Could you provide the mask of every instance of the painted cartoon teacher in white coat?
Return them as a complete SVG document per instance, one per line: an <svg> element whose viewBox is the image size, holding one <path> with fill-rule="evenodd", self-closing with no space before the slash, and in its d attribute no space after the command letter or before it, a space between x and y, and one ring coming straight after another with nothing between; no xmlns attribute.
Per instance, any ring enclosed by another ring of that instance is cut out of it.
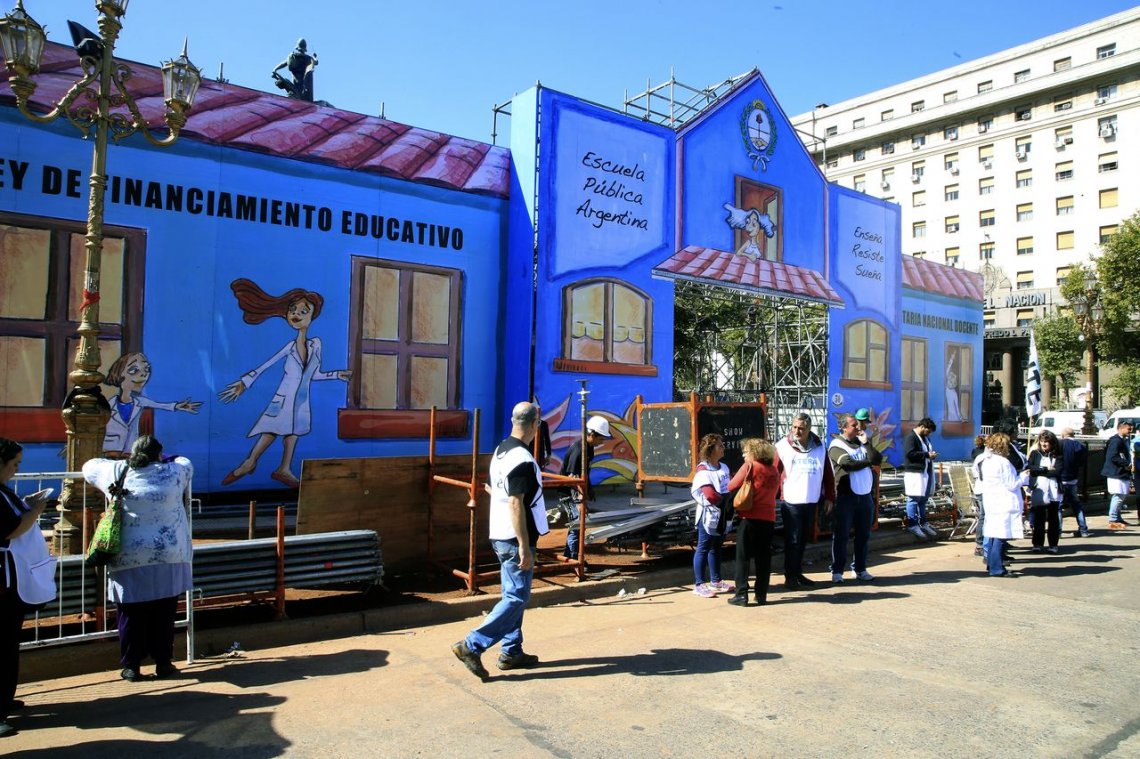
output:
<svg viewBox="0 0 1140 759"><path fill-rule="evenodd" d="M222 480L222 485L229 485L254 471L261 456L277 438L281 436L283 449L281 463L270 475L273 479L295 489L301 483L292 471L291 465L298 437L307 434L311 427L310 386L313 381L337 379L348 381L352 373L346 370L327 372L321 371L321 342L319 338L308 338L307 333L312 321L318 317L323 306L323 298L320 294L299 288L293 289L280 296L270 296L249 279L238 279L230 284L247 324L259 324L272 317L283 317L298 334L268 360L226 387L218 396L223 402L232 403L267 370L278 362L283 360L283 375L271 401L246 436L257 438L247 458Z"/></svg>

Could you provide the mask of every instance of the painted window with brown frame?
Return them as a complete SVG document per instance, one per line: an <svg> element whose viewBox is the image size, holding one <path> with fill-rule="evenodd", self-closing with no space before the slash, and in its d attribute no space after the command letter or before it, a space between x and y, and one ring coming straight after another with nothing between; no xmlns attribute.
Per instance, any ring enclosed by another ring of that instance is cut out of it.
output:
<svg viewBox="0 0 1140 759"><path fill-rule="evenodd" d="M751 245L759 248L756 258L779 262L783 262L783 248L782 189L761 183L736 175L734 184L735 206L747 212L755 211L761 214L766 214L774 227L774 236L768 237L762 228L748 226L734 230L734 250L739 251Z"/></svg>
<svg viewBox="0 0 1140 759"><path fill-rule="evenodd" d="M554 361L555 371L586 372L643 376L657 376L657 368L652 363L652 299L643 291L627 283L615 279L599 278L576 282L563 289L562 356Z"/></svg>
<svg viewBox="0 0 1140 759"><path fill-rule="evenodd" d="M844 387L864 387L882 389L891 389L888 377L889 355L888 332L882 324L870 319L861 319L849 323L844 329L844 370L840 385Z"/></svg>
<svg viewBox="0 0 1140 759"><path fill-rule="evenodd" d="M437 407L437 432L445 436L466 435L467 413L459 408L459 375L461 293L462 273L458 270L357 256L352 258L351 305L349 330L351 379L349 407L339 412L338 431L339 437L374 439L428 436L430 408Z"/></svg>
<svg viewBox="0 0 1140 759"><path fill-rule="evenodd" d="M942 429L943 436L968 436L974 434L974 426L972 418L973 402L973 348L969 345L957 343L946 343L945 348L943 379L945 390L945 396Z"/></svg>
<svg viewBox="0 0 1140 759"><path fill-rule="evenodd" d="M927 340L903 336L901 340L901 419L904 429L909 432L917 421L926 416L927 384Z"/></svg>
<svg viewBox="0 0 1140 759"><path fill-rule="evenodd" d="M25 442L63 442L67 436L59 412L69 390L68 377L79 342L77 333L83 296L86 256L84 223L0 213L0 430L2 435ZM122 352L140 350L146 234L141 230L105 226L101 262L99 344L103 374Z"/></svg>

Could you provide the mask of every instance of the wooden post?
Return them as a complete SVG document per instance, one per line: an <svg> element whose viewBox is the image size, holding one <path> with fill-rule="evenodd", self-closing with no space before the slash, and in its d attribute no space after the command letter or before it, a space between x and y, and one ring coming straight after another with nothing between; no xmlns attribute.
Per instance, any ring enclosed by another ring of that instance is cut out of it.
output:
<svg viewBox="0 0 1140 759"><path fill-rule="evenodd" d="M468 593L473 594L477 592L478 580L476 573L476 533L477 529L478 465L478 443L480 427L480 409L476 408L473 413L473 432L471 474L471 484L469 492L469 536Z"/></svg>
<svg viewBox="0 0 1140 759"><path fill-rule="evenodd" d="M249 503L247 540L253 540L256 532L256 501L251 500Z"/></svg>
<svg viewBox="0 0 1140 759"><path fill-rule="evenodd" d="M276 597L275 601L276 619L281 620L286 619L285 608L285 515L284 506L278 506L276 523L277 531L276 582Z"/></svg>

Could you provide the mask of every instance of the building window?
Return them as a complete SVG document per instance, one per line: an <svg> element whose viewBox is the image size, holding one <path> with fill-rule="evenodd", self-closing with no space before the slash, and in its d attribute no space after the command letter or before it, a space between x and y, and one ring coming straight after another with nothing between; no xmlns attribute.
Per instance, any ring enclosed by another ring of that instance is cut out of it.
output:
<svg viewBox="0 0 1140 759"><path fill-rule="evenodd" d="M978 83L977 88L977 93L980 94L988 92L993 89L993 84L992 80L987 80L982 82Z"/></svg>
<svg viewBox="0 0 1140 759"><path fill-rule="evenodd" d="M1055 169L1055 177L1056 181L1066 181L1072 179L1073 175L1073 161L1057 162Z"/></svg>
<svg viewBox="0 0 1140 759"><path fill-rule="evenodd" d="M945 217L945 232L949 234L957 233L960 227L959 216L955 215Z"/></svg>
<svg viewBox="0 0 1140 759"><path fill-rule="evenodd" d="M1070 69L1072 65L1071 57L1065 57L1054 61L1053 68L1054 72L1058 72Z"/></svg>
<svg viewBox="0 0 1140 759"><path fill-rule="evenodd" d="M926 205L926 192L921 190L912 193L912 207L921 207Z"/></svg>
<svg viewBox="0 0 1140 759"><path fill-rule="evenodd" d="M0 213L0 428L5 436L24 442L65 442L66 434L59 411L69 391L68 376L79 341L76 336L85 286L85 227L81 224L60 220ZM119 356L141 350L146 235L143 231L109 226L104 228L100 291L100 332L97 345L100 355L100 369L104 374Z"/></svg>
<svg viewBox="0 0 1140 759"><path fill-rule="evenodd" d="M882 324L870 319L852 321L844 329L844 376L840 383L844 387L872 387L888 389L889 344L887 330Z"/></svg>
<svg viewBox="0 0 1140 759"><path fill-rule="evenodd" d="M954 141L958 139L958 126L949 126L944 129L944 140L949 141Z"/></svg>
<svg viewBox="0 0 1140 759"><path fill-rule="evenodd" d="M924 146L926 141L925 135L913 135L911 141L912 149L918 149Z"/></svg>
<svg viewBox="0 0 1140 759"><path fill-rule="evenodd" d="M1058 150L1063 150L1069 145L1073 143L1072 126L1065 126L1055 129L1055 148Z"/></svg>
<svg viewBox="0 0 1140 759"><path fill-rule="evenodd" d="M1066 95L1055 96L1053 102L1053 108L1054 112L1061 112L1069 110L1072 108L1072 100L1073 96L1070 94L1064 94Z"/></svg>
<svg viewBox="0 0 1140 759"><path fill-rule="evenodd" d="M978 158L979 162L984 164L992 162L993 154L993 143L979 146L978 151Z"/></svg>
<svg viewBox="0 0 1140 759"><path fill-rule="evenodd" d="M957 91L952 91L944 93L943 98L943 103L950 103L954 102L958 100L958 95Z"/></svg>
<svg viewBox="0 0 1140 759"><path fill-rule="evenodd" d="M1016 252L1018 256L1034 254L1034 238L1030 236L1018 238L1016 242Z"/></svg>
<svg viewBox="0 0 1140 759"><path fill-rule="evenodd" d="M1021 188L1026 188L1032 186L1032 170L1027 169L1016 172L1016 187Z"/></svg>
<svg viewBox="0 0 1140 759"><path fill-rule="evenodd" d="M894 170L890 168L884 170L883 168L880 185L881 189L885 191L890 189L893 178Z"/></svg>
<svg viewBox="0 0 1140 759"><path fill-rule="evenodd" d="M854 175L853 182L853 189L858 192L865 192L866 189L865 186L866 183L864 174Z"/></svg>
<svg viewBox="0 0 1140 759"><path fill-rule="evenodd" d="M425 410L435 406L446 409L459 409L460 312L462 271L358 256L352 258L352 277L351 298L353 318L349 328L352 336L350 364L353 374L350 384L350 410L341 416L340 437L345 438L386 436L375 428L364 431L369 425L352 424L362 411L399 410Z"/></svg>
<svg viewBox="0 0 1140 759"><path fill-rule="evenodd" d="M836 136L838 132L838 126L828 126L825 131L825 137L831 137Z"/></svg>
<svg viewBox="0 0 1140 759"><path fill-rule="evenodd" d="M1056 215L1072 215L1074 208L1074 200L1073 196L1065 196L1056 198Z"/></svg>
<svg viewBox="0 0 1140 759"><path fill-rule="evenodd" d="M881 147L881 151L883 155L887 155L894 154L895 150L895 145L894 141L887 141L882 143Z"/></svg>
<svg viewBox="0 0 1140 759"><path fill-rule="evenodd" d="M853 120L852 127L853 130L863 128L865 124L865 118L858 118Z"/></svg>
<svg viewBox="0 0 1140 759"><path fill-rule="evenodd" d="M920 260L925 260L926 255L926 251L917 251L912 254L913 258Z"/></svg>
<svg viewBox="0 0 1140 759"><path fill-rule="evenodd" d="M951 153L944 156L944 166L945 170L952 174L958 174L958 153Z"/></svg>
<svg viewBox="0 0 1140 759"><path fill-rule="evenodd" d="M944 201L951 201L958 200L959 196L959 185L955 184L945 186L944 195Z"/></svg>
<svg viewBox="0 0 1140 759"><path fill-rule="evenodd" d="M856 163L865 160L866 153L865 149L860 148L854 150L853 155L853 159Z"/></svg>
<svg viewBox="0 0 1140 759"><path fill-rule="evenodd" d="M563 289L563 303L562 348L564 359L555 362L555 370L580 372L586 370L610 373L656 376L656 367L651 366L652 326L652 300L642 291L626 283L613 279L601 278L580 281Z"/></svg>
<svg viewBox="0 0 1140 759"><path fill-rule="evenodd" d="M912 236L915 238L922 238L926 236L926 226L925 222L914 222L912 225Z"/></svg>
<svg viewBox="0 0 1140 759"><path fill-rule="evenodd" d="M1116 234L1119 228L1116 224L1111 225L1101 226L1099 230L1099 244L1103 245L1107 243L1110 237Z"/></svg>
<svg viewBox="0 0 1140 759"><path fill-rule="evenodd" d="M1016 273L1016 289L1020 290L1030 289L1034 288L1033 271L1022 271Z"/></svg>
<svg viewBox="0 0 1140 759"><path fill-rule="evenodd" d="M1118 205L1118 192L1117 188L1111 188L1109 189L1104 189L1099 191L1099 207L1103 209L1117 207Z"/></svg>
<svg viewBox="0 0 1140 759"><path fill-rule="evenodd" d="M1061 287L1064 285L1071 271L1071 267L1066 266L1056 268L1056 286Z"/></svg>
<svg viewBox="0 0 1140 759"><path fill-rule="evenodd" d="M927 357L927 340L903 336L901 340L902 363L901 368L901 418L904 422L908 421L915 422L926 416Z"/></svg>
<svg viewBox="0 0 1140 759"><path fill-rule="evenodd" d="M979 213L979 226L984 227L995 226L995 212L992 208L988 210L984 210Z"/></svg>
<svg viewBox="0 0 1140 759"><path fill-rule="evenodd" d="M960 256L960 249L957 247L948 247L945 251L945 263L948 265L953 266L958 263Z"/></svg>
<svg viewBox="0 0 1140 759"><path fill-rule="evenodd" d="M994 181L993 177L987 177L979 180L979 195L987 195L993 193Z"/></svg>
<svg viewBox="0 0 1140 759"><path fill-rule="evenodd" d="M989 328L994 327L996 323L995 315L991 312L984 312L983 317L983 328ZM1000 365L998 368L1000 369Z"/></svg>
<svg viewBox="0 0 1140 759"><path fill-rule="evenodd" d="M985 117L979 117L977 122L978 132L981 134L986 133L993 129L994 122L992 117L987 116Z"/></svg>
<svg viewBox="0 0 1140 759"><path fill-rule="evenodd" d="M924 110L925 107L923 99L918 101L912 102L911 107L911 112L914 113L919 112Z"/></svg>
<svg viewBox="0 0 1140 759"><path fill-rule="evenodd" d="M1098 160L1098 169L1099 173L1115 172L1118 168L1117 153L1112 151L1111 153L1101 154Z"/></svg>
<svg viewBox="0 0 1140 759"><path fill-rule="evenodd" d="M1110 43L1105 45L1098 47L1096 53L1097 60L1110 57L1116 54L1116 43Z"/></svg>
<svg viewBox="0 0 1140 759"><path fill-rule="evenodd" d="M1108 83L1097 87L1097 100L1106 101L1116 97L1117 93L1117 83Z"/></svg>
<svg viewBox="0 0 1140 759"><path fill-rule="evenodd" d="M830 169L833 168L837 168L839 164L838 158L829 158L826 163L826 167Z"/></svg>
<svg viewBox="0 0 1140 759"><path fill-rule="evenodd" d="M1117 118L1115 114L1110 116L1104 117L1098 119L1098 135L1102 138L1107 140L1115 138L1117 131Z"/></svg>
<svg viewBox="0 0 1140 759"><path fill-rule="evenodd" d="M1030 76L1030 69L1027 69L1015 72L1013 79L1014 83L1019 83L1024 82L1028 80Z"/></svg>
<svg viewBox="0 0 1140 759"><path fill-rule="evenodd" d="M1032 106L1020 106L1015 111L1015 117L1017 121L1027 121L1032 119Z"/></svg>
<svg viewBox="0 0 1140 759"><path fill-rule="evenodd" d="M1020 309L1016 311L1015 318L1015 323L1018 328L1024 328L1032 326L1035 316L1034 309Z"/></svg>
<svg viewBox="0 0 1140 759"><path fill-rule="evenodd" d="M1064 231L1056 233L1056 250L1069 250L1074 248L1074 231Z"/></svg>
<svg viewBox="0 0 1140 759"><path fill-rule="evenodd" d="M991 242L988 242L979 244L979 256L980 260L988 260L992 258L994 250L995 244Z"/></svg>
<svg viewBox="0 0 1140 759"><path fill-rule="evenodd" d="M1015 155L1020 160L1027 158L1032 148L1032 143L1031 136L1026 135L1015 138Z"/></svg>
<svg viewBox="0 0 1140 759"><path fill-rule="evenodd" d="M893 109L888 109L881 112L881 121L885 121L893 119Z"/></svg>
<svg viewBox="0 0 1140 759"><path fill-rule="evenodd" d="M945 366L943 377L945 389L944 420L942 430L943 436L964 436L973 435L975 431L972 423L973 399L973 351L971 346L957 343L947 343L945 347Z"/></svg>
<svg viewBox="0 0 1140 759"><path fill-rule="evenodd" d="M1033 218L1033 207L1032 203L1024 203L1022 204L1018 204L1016 208L1016 218L1018 222L1031 221Z"/></svg>
<svg viewBox="0 0 1140 759"><path fill-rule="evenodd" d="M921 180L924 175L925 165L925 161L916 161L912 163L912 180L916 182Z"/></svg>

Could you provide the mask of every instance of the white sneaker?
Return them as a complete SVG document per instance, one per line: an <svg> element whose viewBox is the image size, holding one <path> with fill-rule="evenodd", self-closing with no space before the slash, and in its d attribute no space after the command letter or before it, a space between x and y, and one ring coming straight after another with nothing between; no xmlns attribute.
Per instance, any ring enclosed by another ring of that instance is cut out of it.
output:
<svg viewBox="0 0 1140 759"><path fill-rule="evenodd" d="M868 571L864 570L856 574L858 580L865 582L869 582L875 579Z"/></svg>
<svg viewBox="0 0 1140 759"><path fill-rule="evenodd" d="M843 573L832 573L832 582L836 584L843 584Z"/></svg>
<svg viewBox="0 0 1140 759"><path fill-rule="evenodd" d="M921 525L922 530L930 537L938 537L938 531L927 523Z"/></svg>
<svg viewBox="0 0 1140 759"><path fill-rule="evenodd" d="M914 525L908 528L908 532L912 534L921 542L927 542L927 535L919 525Z"/></svg>

